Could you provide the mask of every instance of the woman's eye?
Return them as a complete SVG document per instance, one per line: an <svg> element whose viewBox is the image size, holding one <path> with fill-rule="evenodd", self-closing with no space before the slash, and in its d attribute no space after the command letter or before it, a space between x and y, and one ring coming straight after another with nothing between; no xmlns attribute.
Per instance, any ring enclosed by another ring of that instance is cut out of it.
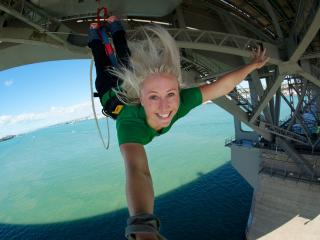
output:
<svg viewBox="0 0 320 240"><path fill-rule="evenodd" d="M158 98L158 96L154 95L152 95L148 98L152 100L157 100Z"/></svg>

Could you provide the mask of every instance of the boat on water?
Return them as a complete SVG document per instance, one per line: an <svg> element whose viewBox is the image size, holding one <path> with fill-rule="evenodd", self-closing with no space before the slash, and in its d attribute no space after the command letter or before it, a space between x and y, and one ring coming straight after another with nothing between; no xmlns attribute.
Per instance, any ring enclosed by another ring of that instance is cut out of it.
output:
<svg viewBox="0 0 320 240"><path fill-rule="evenodd" d="M0 138L0 142L6 141L11 139L15 137L17 135L7 135L7 136Z"/></svg>

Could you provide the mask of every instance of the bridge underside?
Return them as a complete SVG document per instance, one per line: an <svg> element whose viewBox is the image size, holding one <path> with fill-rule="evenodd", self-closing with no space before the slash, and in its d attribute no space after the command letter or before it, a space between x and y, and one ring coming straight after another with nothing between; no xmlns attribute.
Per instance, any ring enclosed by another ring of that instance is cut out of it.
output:
<svg viewBox="0 0 320 240"><path fill-rule="evenodd" d="M244 164L238 163L239 171L245 176L248 169L256 172L256 176L246 178L253 185L259 183L258 173L279 174L283 177L291 177L312 183L320 181L320 94L320 0L300 0L241 0L203 0L197 1L183 0L163 1L159 0L115 1L104 0L100 3L109 7L109 13L120 15L127 30L129 40L134 36L136 27L149 23L160 24L167 28L176 41L181 51L181 66L185 77L185 86L192 86L210 83L223 74L250 61L250 51L260 46L266 47L270 61L266 66L254 72L244 80L245 84L237 86L231 93L214 101L218 105L233 115L235 119L235 137L227 140L225 145L242 146L258 149L252 153L259 161ZM90 53L86 47L88 25L96 19L96 10L98 6L96 1L76 0L65 1L61 0L0 0L0 70L43 61L70 59L91 58ZM271 151L283 154L289 161L275 158L270 161L262 161L260 155L262 151ZM243 149L232 150L245 155ZM247 166L244 172L239 168ZM260 196L258 191L255 196Z"/></svg>

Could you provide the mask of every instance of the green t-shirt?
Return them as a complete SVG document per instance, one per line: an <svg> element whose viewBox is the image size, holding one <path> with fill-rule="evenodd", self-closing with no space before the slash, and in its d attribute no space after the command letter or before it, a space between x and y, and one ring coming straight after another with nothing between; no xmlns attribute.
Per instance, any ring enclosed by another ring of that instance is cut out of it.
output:
<svg viewBox="0 0 320 240"><path fill-rule="evenodd" d="M141 105L129 106L131 105L125 105L117 119L116 123L118 139L119 145L126 143L137 143L145 145L152 141L155 136L161 135L167 132L176 121L180 118L184 116L191 110L202 103L202 95L200 89L197 87L194 88L184 89L180 91L180 104L179 108L177 112L173 118L169 126L164 128L159 131L155 130L149 126L146 119L146 115L144 109Z"/></svg>

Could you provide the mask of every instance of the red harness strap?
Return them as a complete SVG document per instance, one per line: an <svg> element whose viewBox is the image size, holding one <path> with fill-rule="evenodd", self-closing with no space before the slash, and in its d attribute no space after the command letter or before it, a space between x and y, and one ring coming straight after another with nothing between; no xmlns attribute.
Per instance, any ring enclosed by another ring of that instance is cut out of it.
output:
<svg viewBox="0 0 320 240"><path fill-rule="evenodd" d="M108 11L106 7L98 7L97 10L97 20L98 26L99 28L106 25L105 22L108 16ZM103 10L103 18L104 22L105 23L101 24L101 18L100 20L101 15L100 14Z"/></svg>
<svg viewBox="0 0 320 240"><path fill-rule="evenodd" d="M106 54L109 58L113 66L117 66L117 62L115 56L114 51L108 37L106 33L101 31L101 27L105 27L106 25L106 20L108 17L108 11L106 7L99 7L97 9L97 17L98 31L100 38L102 41L105 47L105 50ZM101 18L101 14L103 11L103 22L102 24ZM100 1L98 1L99 5L100 6Z"/></svg>

